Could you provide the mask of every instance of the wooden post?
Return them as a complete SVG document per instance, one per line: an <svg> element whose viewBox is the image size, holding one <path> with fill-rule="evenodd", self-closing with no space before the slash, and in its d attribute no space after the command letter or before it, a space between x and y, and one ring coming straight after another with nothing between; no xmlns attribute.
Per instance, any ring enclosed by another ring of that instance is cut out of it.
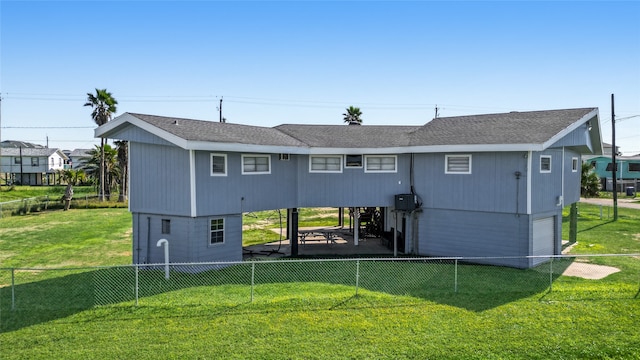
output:
<svg viewBox="0 0 640 360"><path fill-rule="evenodd" d="M291 256L298 256L298 209L296 208L292 208L291 211L291 234L290 238L291 250Z"/></svg>
<svg viewBox="0 0 640 360"><path fill-rule="evenodd" d="M577 240L577 216L578 212L577 207L577 203L572 203L570 209L570 218L569 239L569 243L575 243Z"/></svg>

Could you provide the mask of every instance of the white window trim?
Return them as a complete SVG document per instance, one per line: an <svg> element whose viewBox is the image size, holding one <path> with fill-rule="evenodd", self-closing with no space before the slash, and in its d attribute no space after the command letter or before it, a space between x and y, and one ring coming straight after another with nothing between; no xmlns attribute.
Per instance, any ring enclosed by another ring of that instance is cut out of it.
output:
<svg viewBox="0 0 640 360"><path fill-rule="evenodd" d="M542 155L540 156L539 167L540 173L551 173L552 171L552 156L548 155ZM542 159L545 158L549 159L549 170L543 170L542 167Z"/></svg>
<svg viewBox="0 0 640 360"><path fill-rule="evenodd" d="M217 153L211 153L210 156L210 175L213 176L227 176L228 168L227 158L227 154ZM224 173L214 173L213 170L213 158L216 157L223 157L224 159Z"/></svg>
<svg viewBox="0 0 640 360"><path fill-rule="evenodd" d="M445 164L444 162L445 170L445 174L472 174L472 155L470 154L451 154L449 155L445 155ZM462 158L460 157L464 157L468 158L468 160L469 166L467 171L450 171L448 170L449 158Z"/></svg>
<svg viewBox="0 0 640 360"><path fill-rule="evenodd" d="M344 157L344 167L347 168L354 169L363 168L364 166L364 156L360 154L345 154ZM361 158L361 163L359 166L355 165L348 165L347 161L347 157L350 156L360 156Z"/></svg>
<svg viewBox="0 0 640 360"><path fill-rule="evenodd" d="M341 155L310 155L309 158L309 172L312 173L342 173L343 171L343 156ZM339 170L312 170L312 159L314 158L335 158L339 159L340 163L340 165Z"/></svg>
<svg viewBox="0 0 640 360"><path fill-rule="evenodd" d="M226 240L226 222L225 218L213 217L209 219L209 229L207 242L209 247L222 245L225 244ZM211 232L212 234L211 225L211 221L213 221L214 220L222 220L222 227L223 241L221 242L212 243L211 240Z"/></svg>
<svg viewBox="0 0 640 360"><path fill-rule="evenodd" d="M578 168L580 168L579 159L576 157L572 157L572 172L578 172ZM574 164L576 165L574 169Z"/></svg>
<svg viewBox="0 0 640 360"><path fill-rule="evenodd" d="M244 175L256 175L271 174L271 155L269 154L242 154L241 159L241 173ZM252 171L246 172L244 169L244 161L246 157L267 158L267 162L268 170L266 171Z"/></svg>
<svg viewBox="0 0 640 360"><path fill-rule="evenodd" d="M364 158L364 172L367 173L397 173L398 169L398 166L397 155L365 155ZM371 158L380 158L382 157L393 158L394 160L394 170L369 170L367 164L368 166L368 159Z"/></svg>

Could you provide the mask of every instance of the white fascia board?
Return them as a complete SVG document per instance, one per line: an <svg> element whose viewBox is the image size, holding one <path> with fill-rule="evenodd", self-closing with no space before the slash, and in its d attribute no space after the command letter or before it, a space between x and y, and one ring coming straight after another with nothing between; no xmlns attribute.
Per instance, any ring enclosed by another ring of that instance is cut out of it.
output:
<svg viewBox="0 0 640 360"><path fill-rule="evenodd" d="M467 144L465 145L443 145L423 146L407 147L404 152L421 153L443 153L462 152L466 153L471 152L508 152L531 151L539 151L543 150L542 144L475 144L471 145Z"/></svg>
<svg viewBox="0 0 640 360"><path fill-rule="evenodd" d="M309 154L308 148L303 147L283 146L262 145L235 143L228 143L201 141L187 141L186 144L185 149L191 150L210 151L236 152L247 153L267 153L274 154L278 153L297 154Z"/></svg>
<svg viewBox="0 0 640 360"><path fill-rule="evenodd" d="M578 120L574 122L569 126L558 133L552 137L543 144L543 150L548 148L579 127L583 125L588 121L594 118L598 119L598 109L596 108L588 113ZM599 120L596 122L599 124L592 124L592 132L596 127L598 134L600 131Z"/></svg>
<svg viewBox="0 0 640 360"><path fill-rule="evenodd" d="M109 133L115 131L120 127L128 123L146 131L167 141L183 149L187 149L187 140L184 139L165 131L148 123L137 118L129 113L125 113L99 127L94 130L94 137L109 137Z"/></svg>

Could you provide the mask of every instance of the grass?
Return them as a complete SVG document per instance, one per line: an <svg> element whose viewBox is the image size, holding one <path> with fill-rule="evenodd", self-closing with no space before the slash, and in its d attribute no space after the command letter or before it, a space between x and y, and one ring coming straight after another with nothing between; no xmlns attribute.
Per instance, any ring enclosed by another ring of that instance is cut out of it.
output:
<svg viewBox="0 0 640 360"><path fill-rule="evenodd" d="M0 202L5 202L24 199L25 198L41 197L48 196L51 198L60 198L65 193L66 185L44 186L8 186L4 185L0 187ZM95 187L91 186L74 186L74 196L78 197L91 196L96 195Z"/></svg>
<svg viewBox="0 0 640 360"><path fill-rule="evenodd" d="M178 273L166 282L161 271L144 271L139 306L133 306L131 268L94 269L82 272L74 270L19 274L20 278L31 277L18 286L21 307L12 311L6 306L10 297L6 287L0 289L0 341L3 359L205 358L302 359L342 358L543 359L640 359L640 336L637 329L640 311L638 258L590 257L591 261L619 267L622 271L599 281L559 276L568 261L554 263L553 291L548 292L548 263L530 271L478 265L464 265L458 269L459 292L452 292L453 266L445 262L368 262L360 264L359 292L355 297L355 262L257 263L253 303L250 288L245 282L250 276L250 263L198 274ZM47 213L0 220L0 254L12 253L3 260L15 265L60 266L73 257L78 264L118 264L119 252L130 252L130 215L122 208ZM573 253L640 253L640 211L620 209L620 221L599 220L599 207L580 204L578 240ZM245 225L263 227L259 215L250 223L245 215ZM97 218L112 221L111 226L99 227ZM43 298L59 307L39 307ZM89 231L74 238L70 232ZM70 257L56 249L68 248ZM326 221L327 216L319 214L317 221ZM119 263L130 263L129 255Z"/></svg>

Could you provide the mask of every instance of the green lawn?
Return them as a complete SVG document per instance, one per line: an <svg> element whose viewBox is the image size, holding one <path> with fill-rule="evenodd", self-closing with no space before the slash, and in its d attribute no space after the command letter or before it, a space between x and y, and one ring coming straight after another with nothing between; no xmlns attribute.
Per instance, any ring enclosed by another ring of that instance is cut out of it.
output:
<svg viewBox="0 0 640 360"><path fill-rule="evenodd" d="M131 290L133 279L131 268L114 268L20 273L17 291L20 308L11 311L9 287L0 288L0 350L2 359L75 359L236 358L275 359L369 358L520 359L640 359L640 336L638 331L640 266L637 257L591 257L589 261L615 266L623 270L600 281L558 276L569 261L554 262L553 291L549 292L548 264L529 270L463 264L455 274L451 262L411 263L368 262L360 264L359 293L355 296L354 262L280 263L256 263L254 297L251 303L251 263L198 274L174 274L168 282L160 270L141 273L140 304L135 307ZM96 209L52 212L0 220L0 267L71 266L130 263L130 216L125 209ZM640 211L621 209L618 223L599 218L599 207L580 205L578 244L572 249L576 253L640 253ZM454 276L459 280L459 292L454 292L451 286ZM7 284L11 278L0 274L0 283Z"/></svg>

